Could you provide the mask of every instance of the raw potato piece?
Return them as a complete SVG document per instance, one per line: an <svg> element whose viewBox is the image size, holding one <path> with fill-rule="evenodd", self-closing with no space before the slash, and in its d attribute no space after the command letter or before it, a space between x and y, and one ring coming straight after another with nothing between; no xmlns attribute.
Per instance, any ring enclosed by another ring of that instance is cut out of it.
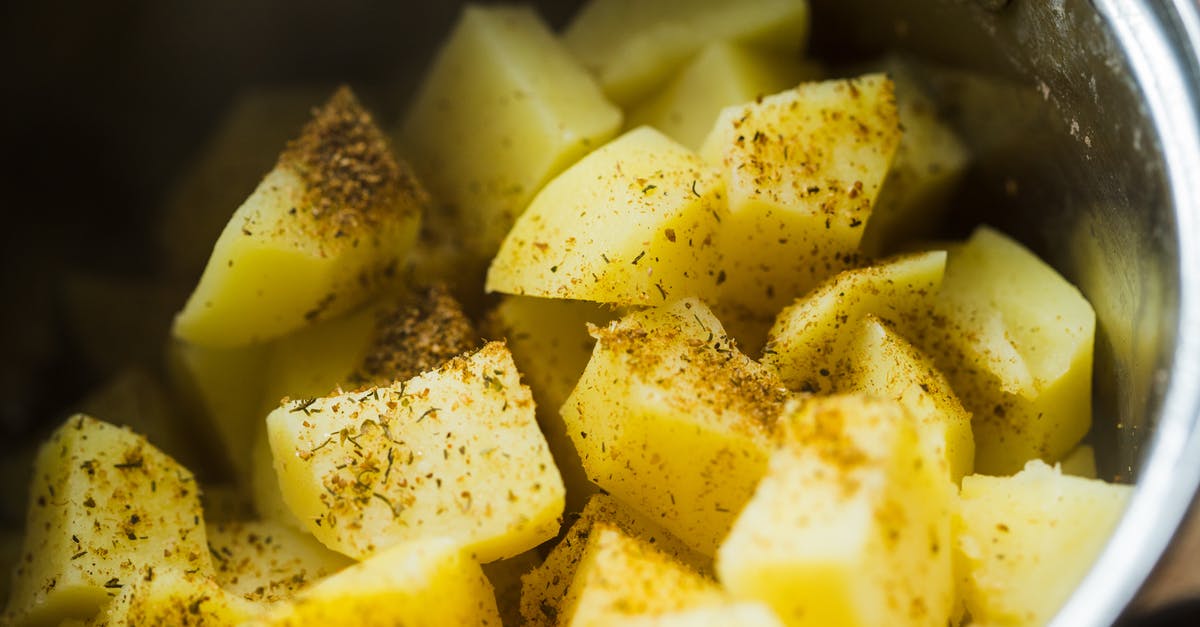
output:
<svg viewBox="0 0 1200 627"><path fill-rule="evenodd" d="M925 324L908 337L937 363L972 416L976 441L976 472L995 475L1015 474L1030 459L1039 458L1052 463L1069 453L1090 428L1093 345L1095 314L1086 299L1056 271L1019 244L989 227L980 227L949 259L934 310L918 319Z"/></svg>
<svg viewBox="0 0 1200 627"><path fill-rule="evenodd" d="M593 0L578 11L564 33L564 42L586 67L597 75L606 94L621 106L631 106L649 94L707 43L719 40L728 40L775 51L782 55L797 56L806 41L809 29L809 9L807 0L744 0L736 3L719 0L657 0L649 3L637 0Z"/></svg>
<svg viewBox="0 0 1200 627"><path fill-rule="evenodd" d="M397 545L322 581L275 608L260 622L251 623L252 627L306 627L316 625L324 627L386 627L398 625L413 627L453 625L501 626L492 587L480 568L457 543L446 538L431 537Z"/></svg>
<svg viewBox="0 0 1200 627"><path fill-rule="evenodd" d="M948 625L954 600L950 537L950 510L953 487L920 444L910 418L899 404L854 396L817 397L791 407L780 421L780 446L771 457L769 470L716 555L718 577L735 597L765 601L787 625Z"/></svg>
<svg viewBox="0 0 1200 627"><path fill-rule="evenodd" d="M272 603L290 598L298 591L350 565L352 561L341 554L330 551L309 534L273 521L240 521L207 525L208 542L214 560L215 578L222 588L249 601Z"/></svg>
<svg viewBox="0 0 1200 627"><path fill-rule="evenodd" d="M856 333L858 340L852 352L853 372L838 388L839 392L860 392L878 398L890 399L899 402L913 419L923 445L956 486L964 475L972 473L975 446L971 426L971 414L966 411L946 380L930 361L903 338L873 315L866 315Z"/></svg>
<svg viewBox="0 0 1200 627"><path fill-rule="evenodd" d="M312 323L351 310L397 279L402 261L415 239L420 215L429 198L406 166L397 163L384 136L348 88L341 88L281 153L279 161L230 220L217 242L199 283L175 321L175 337L206 347L230 348L269 340Z"/></svg>
<svg viewBox="0 0 1200 627"><path fill-rule="evenodd" d="M122 587L117 595L98 618L95 627L160 626L208 626L219 627L241 625L262 613L265 606L242 598L236 594L223 589L211 577L172 569L160 569L149 577L139 577Z"/></svg>
<svg viewBox="0 0 1200 627"><path fill-rule="evenodd" d="M718 241L726 277L720 299L737 303L760 313L774 313L824 279L854 264L863 228L890 167L901 135L891 80L876 73L853 79L804 84L794 89L724 110L700 152L707 161L721 168L728 188L729 220L723 224Z"/></svg>
<svg viewBox="0 0 1200 627"><path fill-rule="evenodd" d="M192 474L133 432L78 414L59 427L38 453L26 527L27 533L5 617L19 624L53 624L65 618L91 618L124 586L151 573L174 569L212 574L196 484Z"/></svg>
<svg viewBox="0 0 1200 627"><path fill-rule="evenodd" d="M594 329L598 344L575 390L562 408L562 415L589 476L596 484L664 527L700 553L711 556L765 469L774 422L788 394L773 372L740 353L725 334L718 320L699 300L686 299L665 307L631 314L605 328Z"/></svg>
<svg viewBox="0 0 1200 627"><path fill-rule="evenodd" d="M712 295L717 285L715 247L711 244L724 211L720 178L694 154L653 129L643 127L631 131L588 155L555 179L540 192L506 238L490 268L486 286L488 291L629 305L660 305L677 298Z"/></svg>
<svg viewBox="0 0 1200 627"><path fill-rule="evenodd" d="M537 192L550 179L596 147L611 139L621 127L621 112L604 98L598 86L530 7L496 7L468 6L438 55L413 104L400 133L400 144L432 191L460 219L458 232L474 255L483 260L492 257L509 229Z"/></svg>
<svg viewBox="0 0 1200 627"><path fill-rule="evenodd" d="M806 392L828 393L852 372L855 366L854 341L864 315L872 314L905 330L915 325L914 319L926 313L941 281L946 261L945 252L935 251L897 257L872 266L846 271L827 281L802 299L780 312L769 334L762 362L777 369L781 378L789 388Z"/></svg>
<svg viewBox="0 0 1200 627"><path fill-rule="evenodd" d="M316 399L295 401L272 412L267 419L270 444L284 500L309 531L330 548L360 560L400 542L439 535L453 537L483 563L519 554L557 534L564 501L564 487L535 419L533 403L503 343L492 342L472 355L453 359L439 369L393 385Z"/></svg>
<svg viewBox="0 0 1200 627"><path fill-rule="evenodd" d="M1132 487L1063 475L1056 469L1034 459L1013 477L968 476L963 479L956 517L955 559L960 562L960 588L966 608L976 623L1000 626L1046 625L1077 586L1100 553L1123 512Z"/></svg>
<svg viewBox="0 0 1200 627"><path fill-rule="evenodd" d="M821 73L817 66L803 62L791 54L760 50L719 40L708 45L660 91L631 109L626 122L627 129L649 124L693 151L699 150L723 108L740 104L793 87L803 79L814 80Z"/></svg>

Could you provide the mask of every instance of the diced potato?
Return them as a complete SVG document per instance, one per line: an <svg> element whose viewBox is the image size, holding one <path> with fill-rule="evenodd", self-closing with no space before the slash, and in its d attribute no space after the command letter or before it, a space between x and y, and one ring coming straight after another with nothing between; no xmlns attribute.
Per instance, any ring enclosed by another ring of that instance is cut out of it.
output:
<svg viewBox="0 0 1200 627"><path fill-rule="evenodd" d="M231 348L264 341L353 309L397 279L401 262L415 239L420 215L429 198L406 166L397 163L385 138L348 88L339 89L280 155L279 161L230 220L218 240L198 285L174 323L175 337L206 347Z"/></svg>
<svg viewBox="0 0 1200 627"><path fill-rule="evenodd" d="M561 409L563 418L590 478L599 486L668 529L695 550L710 556L765 470L774 421L788 394L772 371L740 353L725 334L721 324L699 300L685 299L669 306L630 314L605 328L593 329L598 342L576 389Z"/></svg>
<svg viewBox="0 0 1200 627"><path fill-rule="evenodd" d="M195 481L191 473L134 433L80 414L68 419L40 449L35 467L21 560L16 569L7 614L17 624L52 624L66 618L91 618L123 587L135 580L173 568L211 574L212 569Z"/></svg>
<svg viewBox="0 0 1200 627"><path fill-rule="evenodd" d="M1036 460L1029 462L1021 472L1011 477L968 476L963 479L956 517L955 559L959 561L961 595L973 620L979 624L1012 626L1043 625L1049 621L1081 581L1104 546L1124 509L1132 489L1128 486L1062 475L1057 469Z"/></svg>
<svg viewBox="0 0 1200 627"><path fill-rule="evenodd" d="M545 186L512 229L489 268L487 291L622 304L657 305L682 297L713 295L717 282L713 240L724 210L720 177L691 152L651 128L641 126L593 152Z"/></svg>
<svg viewBox="0 0 1200 627"><path fill-rule="evenodd" d="M650 519L644 517L607 494L597 493L591 497L576 520L542 563L522 578L521 615L527 625L550 627L558 623L556 619L562 612L562 603L574 577L594 525L603 523L619 529L624 535L643 541L674 560L699 573L708 574L711 570L711 559L696 553Z"/></svg>
<svg viewBox="0 0 1200 627"><path fill-rule="evenodd" d="M792 54L761 50L724 41L716 41L707 45L662 89L629 110L626 128L644 125L652 126L691 150L699 150L723 108L740 104L793 87L803 80L817 80L821 71L815 64L805 63Z"/></svg>
<svg viewBox="0 0 1200 627"><path fill-rule="evenodd" d="M260 604L249 601L221 588L213 578L196 573L189 573L175 569L160 569L145 577L138 577L122 587L116 596L92 625L96 627L159 626L186 626L191 625L220 627L239 625L258 616L264 609Z"/></svg>
<svg viewBox="0 0 1200 627"><path fill-rule="evenodd" d="M770 458L770 468L717 554L717 573L723 585L737 597L765 601L787 625L947 625L955 598L950 543L951 485L920 444L911 418L898 403L869 400L858 396L819 397L792 407L780 421L781 445Z"/></svg>
<svg viewBox="0 0 1200 627"><path fill-rule="evenodd" d="M290 598L299 591L353 563L349 558L328 549L310 535L274 521L238 521L207 525L207 537L215 569L215 578L222 588L250 601L272 603Z"/></svg>
<svg viewBox="0 0 1200 627"><path fill-rule="evenodd" d="M659 551L649 542L628 535L609 523L597 521L591 527L556 617L557 624L575 626L615 624L627 617L659 614L692 607L717 606L727 603L729 599L716 583Z"/></svg>
<svg viewBox="0 0 1200 627"><path fill-rule="evenodd" d="M460 625L497 626L501 624L491 586L481 569L456 542L445 538L431 537L398 544L311 586L291 600L276 607L260 622L250 623L255 627L320 626L329 627L384 627L398 625L409 627Z"/></svg>
<svg viewBox="0 0 1200 627"><path fill-rule="evenodd" d="M824 279L854 264L863 229L890 166L901 135L891 80L877 74L853 79L804 84L794 89L723 110L700 152L707 161L720 167L728 188L729 219L722 225L718 240L725 276L720 297L763 313L774 313Z"/></svg>
<svg viewBox="0 0 1200 627"><path fill-rule="evenodd" d="M756 602L732 602L726 604L669 612L653 616L635 616L622 619L622 627L723 627L731 625L742 627L783 627L783 623L766 605Z"/></svg>
<svg viewBox="0 0 1200 627"><path fill-rule="evenodd" d="M1061 460L1060 465L1062 474L1089 479L1097 479L1098 475L1094 450L1092 446L1085 444L1080 444L1070 453Z"/></svg>
<svg viewBox="0 0 1200 627"><path fill-rule="evenodd" d="M860 247L867 255L875 257L896 252L900 245L929 234L941 221L950 195L965 169L969 158L968 150L949 126L941 120L935 104L923 88L912 64L897 57L890 57L880 64L894 82L899 122L903 132L889 172L865 227Z"/></svg>
<svg viewBox="0 0 1200 627"><path fill-rule="evenodd" d="M597 75L605 93L622 107L634 104L649 94L706 44L712 41L727 40L772 50L784 55L796 56L805 44L809 29L809 9L807 0L749 0L738 2L725 2L721 0L663 0L652 2L633 0L591 0L578 11L564 32L564 42L586 67Z"/></svg>
<svg viewBox="0 0 1200 627"><path fill-rule="evenodd" d="M952 482L958 484L962 477L972 472L975 446L971 425L971 415L964 408L943 375L933 366L932 362L892 329L874 316L867 314L855 334L859 338L851 352L852 373L836 386L841 392L860 392L874 397L894 400L900 403L914 420L920 438L930 457L938 462Z"/></svg>
<svg viewBox="0 0 1200 627"><path fill-rule="evenodd" d="M267 419L270 445L285 502L311 533L330 548L360 560L406 540L442 535L455 538L483 563L516 555L557 534L564 501L564 488L536 421L532 399L503 344L494 341L470 356L455 358L439 369L393 385L290 403L272 412Z"/></svg>
<svg viewBox="0 0 1200 627"><path fill-rule="evenodd" d="M537 408L538 421L554 456L567 491L566 510L578 511L597 487L588 480L575 447L569 436L559 410L577 384L591 355L595 341L588 333L588 325L604 325L614 318L612 311L591 303L506 295L490 314L487 324L496 337L506 339L516 364L530 388Z"/></svg>
<svg viewBox="0 0 1200 627"><path fill-rule="evenodd" d="M946 259L945 252L936 251L897 257L872 266L846 271L827 281L804 298L780 312L769 334L763 362L777 369L781 378L790 388L808 392L830 392L836 388L836 382L845 378L854 368L854 343L864 315L873 314L882 320L907 328L915 324L912 320L927 311L941 281Z"/></svg>
<svg viewBox="0 0 1200 627"><path fill-rule="evenodd" d="M934 360L972 415L976 443L975 472L998 475L1017 473L1029 459L1039 458L1052 463L1071 451L1090 428L1092 366L1095 317L1090 305L1075 287L1021 245L988 227L981 227L949 259L934 311L916 319L923 324L909 338Z"/></svg>
<svg viewBox="0 0 1200 627"><path fill-rule="evenodd" d="M400 143L436 197L450 205L459 219L459 234L476 257L491 258L512 225L541 187L549 180L591 150L612 138L620 128L621 111L605 99L595 82L530 7L508 6L497 7L467 6L436 58L401 129Z"/></svg>

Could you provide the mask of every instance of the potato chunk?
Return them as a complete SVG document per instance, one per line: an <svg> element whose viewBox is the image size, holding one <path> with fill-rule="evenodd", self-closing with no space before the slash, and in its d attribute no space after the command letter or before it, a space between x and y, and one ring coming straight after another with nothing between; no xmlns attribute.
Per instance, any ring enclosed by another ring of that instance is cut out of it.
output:
<svg viewBox="0 0 1200 627"><path fill-rule="evenodd" d="M274 521L238 521L207 525L207 539L214 559L215 579L224 589L250 601L272 603L292 597L296 592L350 565L350 559L325 547L309 534Z"/></svg>
<svg viewBox="0 0 1200 627"><path fill-rule="evenodd" d="M452 625L501 625L492 588L481 569L457 543L447 538L431 537L398 544L340 572L307 589L291 600L276 607L263 620L249 624L258 627L320 626L329 627L384 627L398 625L413 627Z"/></svg>
<svg viewBox="0 0 1200 627"><path fill-rule="evenodd" d="M934 310L916 321L924 323L910 335L914 343L933 358L972 415L976 443L976 472L1000 475L1018 472L1029 459L1039 458L1052 463L1069 453L1090 428L1093 343L1096 317L1090 305L1075 287L1024 247L993 229L980 227L967 242L950 255Z"/></svg>
<svg viewBox="0 0 1200 627"><path fill-rule="evenodd" d="M171 569L164 569L146 577L139 577L124 586L95 622L88 624L97 627L158 626L187 626L191 625L220 627L240 625L258 616L265 609L261 604L247 600L232 592L222 589L215 580L208 576Z"/></svg>
<svg viewBox="0 0 1200 627"><path fill-rule="evenodd" d="M432 192L460 218L460 234L476 257L489 258L538 190L549 180L591 150L612 138L619 130L622 112L604 98L595 82L530 7L500 7L468 6L436 58L401 129L400 143Z"/></svg>
<svg viewBox="0 0 1200 627"><path fill-rule="evenodd" d="M762 313L774 313L827 277L854 264L865 222L888 172L901 135L891 80L879 74L852 79L807 84L752 102L723 110L700 153L707 161L720 167L728 188L729 219L722 224L718 242L726 277L719 297Z"/></svg>
<svg viewBox="0 0 1200 627"><path fill-rule="evenodd" d="M421 211L429 199L408 168L397 163L386 140L348 88L340 89L281 154L278 162L231 219L217 241L199 284L174 322L175 337L203 346L228 348L266 341L307 325L353 309L396 279L402 260L415 239Z"/></svg>
<svg viewBox="0 0 1200 627"><path fill-rule="evenodd" d="M793 405L780 422L780 446L771 457L768 471L717 554L717 573L724 587L738 597L766 601L787 625L947 625L955 598L950 543L950 502L953 487L920 444L911 419L900 405L856 396L832 396Z"/></svg>
<svg viewBox="0 0 1200 627"><path fill-rule="evenodd" d="M821 71L816 65L802 62L793 55L761 50L724 41L716 41L707 45L662 89L629 110L626 126L632 128L642 125L650 125L692 150L699 150L722 110L726 107L737 105L793 87L803 79L816 79Z"/></svg>
<svg viewBox="0 0 1200 627"><path fill-rule="evenodd" d="M1036 460L1028 463L1022 471L1011 477L965 476L957 506L955 556L960 564L960 588L967 611L979 624L1021 626L1045 625L1079 584L1104 546L1123 511L1132 487L1063 475L1056 469Z"/></svg>
<svg viewBox="0 0 1200 627"><path fill-rule="evenodd" d="M454 537L483 563L516 555L555 535L564 504L564 487L535 419L532 399L503 344L494 341L470 356L455 358L437 370L392 385L291 403L274 410L267 418L269 440L284 500L309 531L330 548L360 560L402 541L439 535Z"/></svg>
<svg viewBox="0 0 1200 627"><path fill-rule="evenodd" d="M936 251L893 258L868 267L846 271L827 281L802 299L780 312L769 334L763 362L777 369L781 378L790 388L808 392L829 392L854 369L854 341L864 316L871 314L907 329L915 324L912 320L926 311L942 278L946 257L944 252Z"/></svg>
<svg viewBox="0 0 1200 627"><path fill-rule="evenodd" d="M60 426L38 452L21 560L16 569L7 615L19 624L51 624L70 617L85 619L95 615L122 587L153 572L174 569L212 574L212 568L196 485L191 473L133 432L78 414Z"/></svg>
<svg viewBox="0 0 1200 627"><path fill-rule="evenodd" d="M685 299L669 306L630 314L605 328L595 329L597 344L578 385L562 408L563 418L589 476L599 486L668 529L695 550L710 556L765 470L774 420L788 394L772 371L738 352L717 320L699 300Z"/></svg>
<svg viewBox="0 0 1200 627"><path fill-rule="evenodd" d="M721 179L700 158L653 129L643 127L631 131L588 155L544 187L507 236L488 272L487 291L621 304L660 305L672 299L713 294L717 282L713 239L723 211Z"/></svg>
<svg viewBox="0 0 1200 627"><path fill-rule="evenodd" d="M564 42L586 67L597 75L606 94L621 106L633 105L651 92L707 43L720 40L739 42L795 56L805 44L809 28L809 9L807 0L746 0L739 2L716 0L659 0L651 3L634 0L591 0L578 11L564 33Z"/></svg>

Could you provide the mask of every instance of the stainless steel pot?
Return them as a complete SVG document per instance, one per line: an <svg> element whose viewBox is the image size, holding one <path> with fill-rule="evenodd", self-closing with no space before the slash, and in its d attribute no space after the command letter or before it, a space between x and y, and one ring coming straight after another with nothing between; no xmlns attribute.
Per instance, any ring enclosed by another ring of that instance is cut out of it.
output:
<svg viewBox="0 0 1200 627"><path fill-rule="evenodd" d="M1103 476L1137 483L1129 509L1099 562L1057 619L1063 625L1111 624L1129 603L1166 549L1200 483L1200 11L1195 0L814 0L813 54L825 59L853 64L885 50L906 50L929 62L929 84L977 157L954 203L960 209L946 227L951 235L985 220L1019 236L1083 289L1097 310L1095 426L1091 437ZM297 79L354 82L384 119L395 115L461 3L273 2L168 3L135 0L114 8L83 1L6 7L0 17L0 55L7 63L0 145L6 153L0 176L9 195L0 254L0 292L23 307L0 312L0 434L34 434L100 374L75 369L69 341L56 341L54 281L73 267L98 267L136 274L154 266L148 231L163 193L234 93L243 85ZM538 3L552 22L561 23L579 2Z"/></svg>

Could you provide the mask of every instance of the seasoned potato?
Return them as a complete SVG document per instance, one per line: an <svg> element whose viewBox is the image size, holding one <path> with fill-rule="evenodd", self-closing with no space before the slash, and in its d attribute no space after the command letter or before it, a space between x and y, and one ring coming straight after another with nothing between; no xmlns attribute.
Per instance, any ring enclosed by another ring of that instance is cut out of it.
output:
<svg viewBox="0 0 1200 627"><path fill-rule="evenodd" d="M228 348L262 342L354 308L396 280L403 257L414 241L422 209L429 198L407 167L397 163L386 140L348 88L339 89L282 153L278 162L231 219L217 241L201 280L175 321L174 332L177 338L205 347Z"/></svg>
<svg viewBox="0 0 1200 627"><path fill-rule="evenodd" d="M699 150L722 109L754 100L758 97L776 93L795 86L802 80L813 80L819 78L820 70L815 64L802 62L791 54L761 50L724 41L716 41L705 46L665 87L629 110L626 126L632 128L643 125L653 126L681 144L693 150Z"/></svg>
<svg viewBox="0 0 1200 627"><path fill-rule="evenodd" d="M699 300L685 299L669 306L631 314L606 327L593 330L598 342L578 385L562 408L563 418L590 478L599 486L668 529L695 550L710 556L765 470L774 420L788 394L773 372L740 353L708 309Z"/></svg>
<svg viewBox="0 0 1200 627"><path fill-rule="evenodd" d="M901 405L853 396L832 396L792 405L780 422L780 446L772 455L767 473L717 553L717 573L724 587L738 597L765 601L787 625L947 625L955 596L950 541L950 503L953 487L921 445L911 420Z"/></svg>
<svg viewBox="0 0 1200 627"><path fill-rule="evenodd" d="M618 133L622 112L606 100L596 84L531 8L516 6L467 6L434 62L415 99L400 132L400 144L439 200L447 203L458 218L458 234L473 254L485 259L494 254L510 227L543 185L568 166Z"/></svg>
<svg viewBox="0 0 1200 627"><path fill-rule="evenodd" d="M142 577L136 578L123 587L93 623L93 627L159 626L186 626L191 625L220 627L238 625L257 617L265 609L262 605L245 599L234 593L224 589L211 577L173 569L162 569Z"/></svg>
<svg viewBox="0 0 1200 627"><path fill-rule="evenodd" d="M215 569L214 578L223 589L249 601L271 603L290 598L298 591L350 565L352 560L328 549L310 535L274 521L246 521L207 524L207 537Z"/></svg>
<svg viewBox="0 0 1200 627"><path fill-rule="evenodd" d="M782 55L796 56L805 43L809 28L808 0L745 0L738 2L715 0L659 0L651 3L634 0L592 0L577 12L564 32L564 42L586 67L597 75L605 93L621 106L633 105L647 95L708 42L719 40L729 40L776 51Z"/></svg>
<svg viewBox="0 0 1200 627"><path fill-rule="evenodd" d="M722 185L716 173L691 152L654 130L644 126L625 134L588 155L544 187L508 235L489 268L486 290L513 294L583 300L624 305L661 305L672 299L713 294L717 284L714 237L724 209Z"/></svg>
<svg viewBox="0 0 1200 627"><path fill-rule="evenodd" d="M893 159L901 135L891 81L882 75L867 75L859 78L806 84L766 98L723 110L701 150L701 156L721 169L728 189L729 217L722 225L718 240L725 277L719 297L762 313L774 313L827 277L854 264L863 229Z"/></svg>
<svg viewBox="0 0 1200 627"><path fill-rule="evenodd" d="M41 449L36 462L21 559L14 574L12 593L5 615L7 620L20 625L52 624L67 618L89 619L130 582L172 569L211 574L213 569L202 522L197 487L191 473L133 432L78 414L59 427Z"/></svg>
<svg viewBox="0 0 1200 627"><path fill-rule="evenodd" d="M557 534L564 501L564 487L536 421L529 389L522 385L506 346L494 341L470 356L455 358L437 370L392 385L290 403L273 411L267 419L270 444L285 503L313 535L330 548L360 560L403 541L440 535L455 538L483 563L516 555Z"/></svg>
<svg viewBox="0 0 1200 627"><path fill-rule="evenodd" d="M1036 460L1028 463L1022 471L1011 477L968 476L963 479L956 517L955 559L959 561L960 593L973 620L984 625L1043 625L1049 621L1089 570L1122 514L1132 487L1063 475L1056 469Z"/></svg>
<svg viewBox="0 0 1200 627"><path fill-rule="evenodd" d="M430 537L395 545L308 588L292 599L275 607L262 620L248 624L255 627L280 627L320 625L326 627L384 627L398 625L410 627L453 625L501 625L492 588L480 567L456 542L446 538Z"/></svg>

